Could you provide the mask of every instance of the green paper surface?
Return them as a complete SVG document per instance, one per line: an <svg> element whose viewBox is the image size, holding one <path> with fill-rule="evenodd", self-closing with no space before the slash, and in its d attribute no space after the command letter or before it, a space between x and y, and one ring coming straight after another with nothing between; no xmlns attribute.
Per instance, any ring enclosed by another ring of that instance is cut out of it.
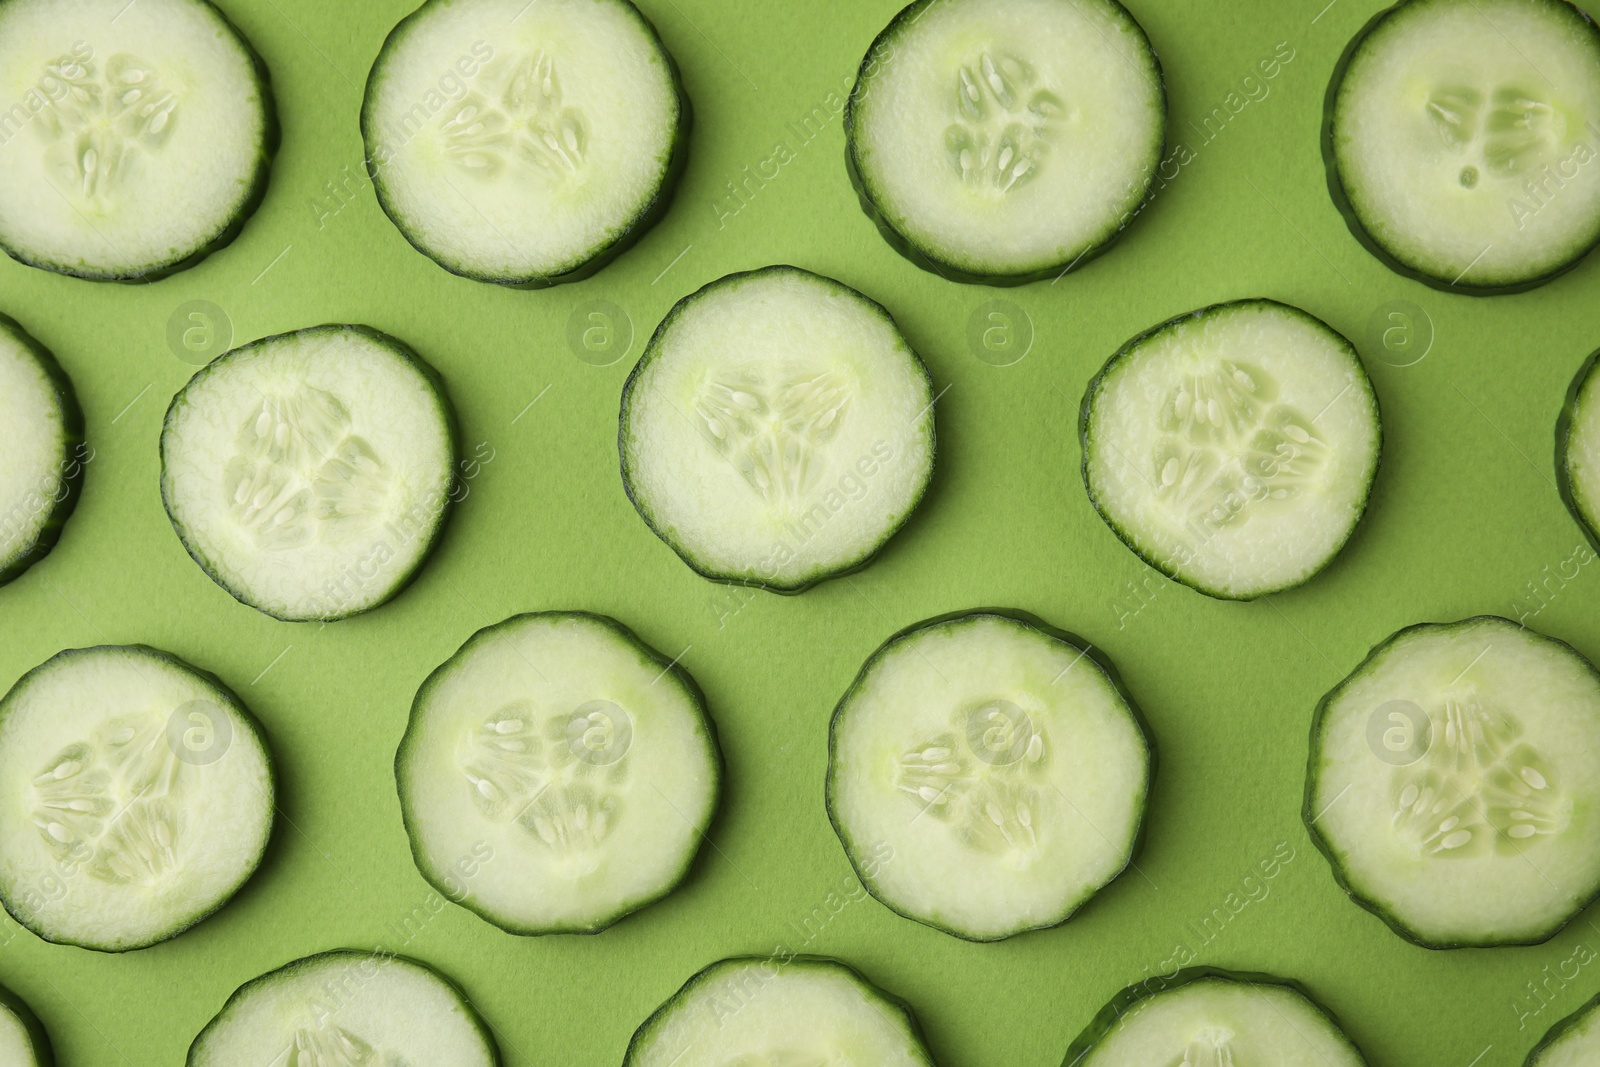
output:
<svg viewBox="0 0 1600 1067"><path fill-rule="evenodd" d="M1298 978L1338 1014L1375 1065L1516 1066L1549 1025L1600 990L1600 922L1593 908L1544 947L1431 953L1403 942L1340 892L1300 823L1306 740L1315 701L1389 633L1412 622L1506 613L1600 658L1600 572L1553 485L1553 428L1573 373L1599 342L1600 259L1528 294L1486 299L1441 293L1391 273L1359 246L1330 202L1318 143L1324 92L1341 48L1380 6L1375 0L1145 0L1131 5L1161 54L1181 167L1111 251L1057 282L1004 290L954 284L917 269L889 248L860 210L845 174L840 109L862 53L899 6L892 0L793 3L640 0L680 65L696 113L687 170L670 213L638 245L590 280L541 292L510 291L452 277L412 250L379 210L362 173L358 112L367 69L410 0L222 0L271 69L284 137L264 204L236 242L193 269L149 286L94 284L0 262L0 305L54 351L77 385L94 451L80 505L53 554L0 593L0 687L64 647L143 641L219 674L264 722L280 765L281 820L262 871L229 906L177 940L119 957L44 944L9 921L0 930L0 980L33 1004L67 1066L172 1065L237 985L290 959L333 947L385 947L431 962L462 985L496 1032L508 1064L617 1065L636 1026L698 968L723 956L786 949L839 956L913 1004L944 1067L1046 1067L1115 992L1175 959ZM1131 870L1065 926L992 945L967 944L897 917L860 892L822 807L827 730L834 703L881 640L915 620L980 604L1017 607L1084 636L1112 657L1149 720L1160 756L1144 850ZM472 633L517 611L575 608L614 615L691 672L707 695L728 761L724 807L692 876L677 893L599 936L517 939L436 898L411 864L391 767L416 686ZM710 279L786 261L852 284L891 310L935 377L940 454L933 488L918 513L870 568L791 598L713 585L694 575L638 519L620 487L615 440L620 386L651 330L676 300ZM211 301L229 317L234 343L323 322L365 322L409 342L443 374L478 468L437 552L410 590L374 613L328 626L281 624L235 602L190 562L159 501L157 440L164 407L195 369L168 346L169 321L190 301ZM1386 451L1368 516L1338 560L1306 587L1251 604L1220 603L1163 581L1120 544L1091 510L1078 474L1077 409L1087 380L1126 338L1173 315L1217 301L1258 295L1302 306L1354 339L1367 361L1384 410ZM632 345L617 362L574 354L568 323L607 300L631 321ZM1408 301L1431 321L1431 347L1388 350L1368 328L1392 301ZM1026 313L1033 336L1025 357L973 349L996 299ZM1282 49L1294 54L1269 81L1256 66Z"/></svg>

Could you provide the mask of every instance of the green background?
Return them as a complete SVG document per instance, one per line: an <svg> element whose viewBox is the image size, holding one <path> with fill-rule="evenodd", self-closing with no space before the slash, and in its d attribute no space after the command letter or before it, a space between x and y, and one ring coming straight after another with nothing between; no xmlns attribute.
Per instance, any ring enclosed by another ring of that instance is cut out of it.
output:
<svg viewBox="0 0 1600 1067"><path fill-rule="evenodd" d="M1600 258L1529 294L1485 299L1437 292L1391 273L1360 248L1329 201L1317 143L1324 91L1341 48L1378 7L1377 0L1135 2L1168 76L1173 135L1193 156L1109 253L1059 281L1004 291L946 283L891 252L861 212L845 176L837 104L896 0L793 3L641 0L679 63L696 112L687 172L666 220L594 279L544 292L506 291L449 276L407 246L363 183L357 116L366 70L410 0L222 0L271 68L284 134L265 203L234 244L191 270L147 287L92 284L0 262L0 305L54 350L77 384L95 451L81 504L53 555L0 592L0 686L63 647L144 641L219 673L265 722L281 766L281 820L263 869L229 907L175 941L120 957L47 945L8 922L0 933L0 979L35 1005L68 1065L173 1064L236 985L290 959L334 946L387 946L432 962L461 983L497 1033L508 1064L616 1065L634 1028L694 971L721 956L787 947L841 956L915 1006L944 1067L1051 1065L1105 1000L1188 945L1202 962L1298 977L1338 1013L1375 1065L1514 1066L1549 1025L1600 989L1599 926L1588 913L1544 947L1435 953L1410 946L1341 895L1299 821L1307 731L1314 702L1377 642L1406 623L1509 613L1600 658L1599 580L1552 482L1552 429L1572 375L1595 345ZM1066 926L992 945L966 944L895 916L868 897L828 913L829 894L859 895L821 803L829 712L864 659L888 634L920 618L980 604L1018 607L1085 635L1114 658L1151 722L1161 754L1145 849L1132 870ZM725 806L692 876L679 892L598 937L514 938L449 905L408 938L394 927L430 899L404 839L390 766L414 691L476 629L518 611L565 608L612 613L690 670L708 695L728 760ZM614 444L620 387L645 338L675 300L717 276L786 261L842 279L889 306L935 376L940 457L931 495L871 568L792 598L724 589L694 576L639 520L621 490ZM164 406L195 369L168 346L168 320L191 299L225 308L237 342L325 321L369 323L409 341L444 374L468 447L491 455L416 585L376 613L328 626L280 624L232 601L187 559L159 502L157 438ZM1089 377L1126 337L1172 315L1218 300L1259 295L1302 305L1358 341L1382 399L1387 445L1370 512L1343 555L1307 587L1251 604L1224 604L1163 582L1121 545L1090 509L1078 475L1077 404ZM604 368L578 359L566 340L569 316L588 300L612 300L632 320L632 351ZM1020 363L991 366L968 345L969 318L992 298L1010 300L1030 316L1035 339ZM1425 358L1373 344L1367 324L1391 300L1418 304L1436 334ZM1202 134L1200 124L1282 41L1295 51L1265 95ZM772 157L781 141L794 158L741 206L725 184ZM1277 850L1294 856L1270 882L1244 882ZM1208 943L1191 926L1217 907L1231 918ZM1528 585L1562 569L1575 576L1530 602Z"/></svg>

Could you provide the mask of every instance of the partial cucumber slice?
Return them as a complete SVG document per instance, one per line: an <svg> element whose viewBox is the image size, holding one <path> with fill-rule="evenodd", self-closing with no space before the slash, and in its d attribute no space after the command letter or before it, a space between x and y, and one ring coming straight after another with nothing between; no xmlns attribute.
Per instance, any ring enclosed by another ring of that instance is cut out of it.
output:
<svg viewBox="0 0 1600 1067"><path fill-rule="evenodd" d="M980 610L919 623L892 638L869 659L833 715L827 789L829 815L855 869L870 892L896 912L964 939L986 942L1061 923L1130 864L1144 818L1152 768L1152 749L1114 671L1082 640L1025 615Z"/></svg>
<svg viewBox="0 0 1600 1067"><path fill-rule="evenodd" d="M1600 374L1595 371L1600 365L1600 353L1595 353L1584 365L1574 381L1557 428L1556 468L1561 493L1569 508L1596 548L1600 551Z"/></svg>
<svg viewBox="0 0 1600 1067"><path fill-rule="evenodd" d="M628 246L663 214L684 161L690 114L675 65L648 19L627 0L429 0L392 31L370 73L361 119L378 202L408 241L442 267L459 275L510 286L539 287L586 277Z"/></svg>
<svg viewBox="0 0 1600 1067"><path fill-rule="evenodd" d="M1365 1059L1336 1023L1297 983L1262 974L1229 972L1213 968L1189 968L1164 979L1131 986L1112 1000L1071 1045L1064 1060L1067 1067L1148 1067L1176 1063L1185 1067L1226 1067L1266 1064L1276 1067L1365 1067Z"/></svg>
<svg viewBox="0 0 1600 1067"><path fill-rule="evenodd" d="M521 614L477 632L421 685L395 762L402 811L419 871L449 898L512 933L596 932L670 893L686 876L716 809L723 763L702 695L689 675L611 618L579 612ZM473 861L475 848L493 855L469 882L457 877L458 864Z"/></svg>
<svg viewBox="0 0 1600 1067"><path fill-rule="evenodd" d="M9 990L0 985L0 1062L15 1067L53 1067L54 1059L48 1036L42 1025L26 1003Z"/></svg>
<svg viewBox="0 0 1600 1067"><path fill-rule="evenodd" d="M1328 90L1324 148L1332 194L1356 238L1393 269L1440 289L1479 294L1520 291L1541 284L1575 265L1600 239L1600 32L1588 16L1564 0L1407 0L1374 18L1347 49Z"/></svg>
<svg viewBox="0 0 1600 1067"><path fill-rule="evenodd" d="M625 489L646 523L696 571L706 577L790 594L866 564L910 516L931 480L934 452L934 398L927 370L883 307L843 284L788 265L721 278L678 302L658 328L623 389L620 423L621 466Z"/></svg>
<svg viewBox="0 0 1600 1067"><path fill-rule="evenodd" d="M1343 889L1405 938L1433 948L1539 943L1551 937L1600 893L1600 846L1593 819L1600 802L1600 673L1571 647L1494 616L1447 624L1420 624L1394 634L1322 700L1313 726L1304 815L1315 842L1328 858Z"/></svg>
<svg viewBox="0 0 1600 1067"><path fill-rule="evenodd" d="M293 621L346 618L385 603L410 582L438 539L454 497L455 417L437 374L402 342L368 327L329 325L266 338L224 354L194 376L169 405L161 438L163 499L172 525L189 553L214 581L237 599L273 617Z"/></svg>
<svg viewBox="0 0 1600 1067"><path fill-rule="evenodd" d="M193 1041L186 1060L187 1067L237 1067L242 1064L330 1067L499 1067L499 1053L491 1033L467 999L451 982L425 964L396 955L337 950L297 960L242 985Z"/></svg>
<svg viewBox="0 0 1600 1067"><path fill-rule="evenodd" d="M1351 535L1363 513L1379 462L1382 436L1376 395L1353 345L1325 323L1302 310L1260 298L1215 305L1173 319L1135 337L1114 354L1088 388L1081 413L1084 481L1095 509L1128 547L1165 575L1218 599L1249 600L1304 583L1329 563Z"/></svg>
<svg viewBox="0 0 1600 1067"><path fill-rule="evenodd" d="M1009 285L1059 275L1112 242L1149 196L1165 144L1166 104L1161 68L1142 27L1117 0L917 0L901 12L876 40L863 61L846 113L847 162L863 206L893 246L920 266L956 280Z"/></svg>
<svg viewBox="0 0 1600 1067"><path fill-rule="evenodd" d="M48 941L111 952L141 948L176 936L220 907L241 887L261 862L276 811L270 754L255 718L219 680L163 652L142 646L102 646L62 652L24 675L0 702L0 827L0 901L17 921Z"/></svg>
<svg viewBox="0 0 1600 1067"><path fill-rule="evenodd" d="M714 963L695 975L635 1031L623 1067L786 1067L815 1064L858 1064L876 1067L932 1067L933 1062L910 1007L839 961L811 956L733 958Z"/></svg>
<svg viewBox="0 0 1600 1067"><path fill-rule="evenodd" d="M50 353L12 319L0 314L0 427L4 427L4 440L0 444L0 585L12 580L50 551L76 504L88 453L83 437L83 417L69 379Z"/></svg>
<svg viewBox="0 0 1600 1067"><path fill-rule="evenodd" d="M0 8L0 95L10 110L0 112L0 247L22 263L84 278L148 281L184 268L233 240L264 194L277 131L265 68L242 36L212 4L197 0L7 0Z"/></svg>
<svg viewBox="0 0 1600 1067"><path fill-rule="evenodd" d="M1555 1024L1529 1054L1523 1067L1588 1067L1600 1061L1600 997L1596 997L1572 1014Z"/></svg>

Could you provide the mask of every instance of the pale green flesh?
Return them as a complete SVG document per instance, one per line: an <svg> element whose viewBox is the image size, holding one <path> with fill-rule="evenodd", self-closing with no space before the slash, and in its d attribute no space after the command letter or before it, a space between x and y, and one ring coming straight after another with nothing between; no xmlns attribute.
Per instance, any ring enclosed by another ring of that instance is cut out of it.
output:
<svg viewBox="0 0 1600 1067"><path fill-rule="evenodd" d="M926 6L909 24L898 26L872 54L854 97L852 152L858 171L880 214L917 248L938 260L975 274L1016 275L1061 265L1110 237L1142 203L1163 149L1165 106L1160 73L1148 41L1126 11L1105 0L950 0Z"/></svg>
<svg viewBox="0 0 1600 1067"><path fill-rule="evenodd" d="M19 1017L2 1003L0 1003L0 1063L12 1067L39 1067L41 1061L28 1028Z"/></svg>
<svg viewBox="0 0 1600 1067"><path fill-rule="evenodd" d="M420 867L447 896L517 933L594 930L663 895L685 876L716 803L719 759L704 716L695 698L678 678L615 626L591 616L555 613L514 619L477 635L422 688L397 764L402 807Z"/></svg>
<svg viewBox="0 0 1600 1067"><path fill-rule="evenodd" d="M1589 665L1571 650L1498 618L1407 630L1344 682L1322 711L1307 805L1352 892L1420 939L1432 944L1490 944L1543 939L1600 890L1600 680Z"/></svg>
<svg viewBox="0 0 1600 1067"><path fill-rule="evenodd" d="M0 427L5 427L5 442L0 454L0 573L32 550L53 515L60 496L65 490L64 479L68 468L66 415L58 391L32 350L0 322Z"/></svg>
<svg viewBox="0 0 1600 1067"><path fill-rule="evenodd" d="M1568 1027L1562 1035L1529 1059L1526 1067L1591 1067L1600 1060L1600 1010L1592 1005L1582 1011L1579 1017L1561 1024Z"/></svg>
<svg viewBox="0 0 1600 1067"><path fill-rule="evenodd" d="M1218 306L1159 329L1119 355L1092 388L1086 431L1085 475L1094 505L1119 534L1157 568L1213 596L1249 599L1302 582L1320 570L1345 543L1362 513L1379 458L1381 434L1375 394L1349 342L1303 312L1263 300Z"/></svg>
<svg viewBox="0 0 1600 1067"><path fill-rule="evenodd" d="M269 104L249 51L211 6L194 0L71 0L11 0L0 7L0 97L11 110L0 112L0 243L35 265L96 277L131 278L170 267L209 247L247 207L266 164Z"/></svg>
<svg viewBox="0 0 1600 1067"><path fill-rule="evenodd" d="M1368 234L1398 261L1433 278L1465 286L1496 287L1534 280L1572 261L1600 237L1600 38L1569 5L1548 0L1417 0L1388 17L1360 46L1343 75L1334 107L1334 149L1342 188Z"/></svg>
<svg viewBox="0 0 1600 1067"><path fill-rule="evenodd" d="M1079 648L1014 619L986 615L939 623L903 638L874 658L837 713L829 775L830 808L853 861L875 894L900 913L968 938L988 940L1060 922L1127 866L1146 805L1150 764L1149 747L1127 703L1100 667Z"/></svg>
<svg viewBox="0 0 1600 1067"><path fill-rule="evenodd" d="M1568 490L1593 535L1600 538L1600 375L1592 368L1573 401L1563 459Z"/></svg>
<svg viewBox="0 0 1600 1067"><path fill-rule="evenodd" d="M451 498L454 455L446 402L418 366L386 342L359 328L325 327L274 337L228 354L198 374L174 400L162 434L162 490L169 514L185 546L223 587L245 602L281 619L340 618L372 607L391 596L429 551Z"/></svg>
<svg viewBox="0 0 1600 1067"><path fill-rule="evenodd" d="M137 647L106 647L64 654L24 677L0 704L0 844L0 894L12 915L45 938L106 950L138 948L176 934L223 903L259 864L275 814L269 756L254 729L211 683L164 656Z"/></svg>
<svg viewBox="0 0 1600 1067"><path fill-rule="evenodd" d="M187 1067L237 1067L241 1064L258 1064L262 1067L440 1067L493 1067L498 1056L469 1005L449 983L425 967L403 959L352 952L334 952L292 963L240 989L196 1040L188 1055Z"/></svg>
<svg viewBox="0 0 1600 1067"><path fill-rule="evenodd" d="M504 282L534 281L572 271L613 244L660 193L683 119L671 62L637 10L617 0L459 0L426 6L398 30L374 65L364 117L367 146L385 207L408 238L431 257L456 272Z"/></svg>
<svg viewBox="0 0 1600 1067"><path fill-rule="evenodd" d="M774 268L721 280L680 303L651 344L625 390L621 427L623 475L634 502L659 534L704 575L791 590L862 563L898 528L919 500L933 473L933 398L926 370L884 310L837 282L791 268Z"/></svg>
<svg viewBox="0 0 1600 1067"><path fill-rule="evenodd" d="M1136 1002L1075 1067L1261 1067L1364 1067L1359 1053L1315 1005L1290 987L1204 978Z"/></svg>
<svg viewBox="0 0 1600 1067"><path fill-rule="evenodd" d="M810 1067L814 1065L872 1065L876 1067L931 1067L931 1061L903 1010L889 1002L847 968L829 961L775 959L727 960L709 968L642 1027L628 1053L624 1067Z"/></svg>

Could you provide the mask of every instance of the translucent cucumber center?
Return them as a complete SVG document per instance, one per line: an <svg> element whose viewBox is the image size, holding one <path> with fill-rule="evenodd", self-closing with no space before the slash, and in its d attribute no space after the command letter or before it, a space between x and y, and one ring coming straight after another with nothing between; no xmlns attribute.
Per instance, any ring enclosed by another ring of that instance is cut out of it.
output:
<svg viewBox="0 0 1600 1067"><path fill-rule="evenodd" d="M460 106L445 111L434 124L434 134L445 157L465 173L484 181L518 182L534 175L554 184L574 181L583 171L590 127L584 114L564 98L555 60L548 52L516 55L505 62L494 61L478 76L478 88L461 100Z"/></svg>
<svg viewBox="0 0 1600 1067"><path fill-rule="evenodd" d="M364 536L389 509L388 502L395 489L394 477L364 438L352 432L352 420L345 406L333 395L306 385L264 398L258 411L239 428L223 482L229 514L263 549L287 549L313 542L338 543Z"/></svg>
<svg viewBox="0 0 1600 1067"><path fill-rule="evenodd" d="M945 131L945 143L951 167L971 192L998 198L1036 175L1049 152L1063 105L1058 95L1039 85L1036 71L1015 56L999 51L986 51L958 67L951 93L951 123Z"/></svg>
<svg viewBox="0 0 1600 1067"><path fill-rule="evenodd" d="M297 1030L290 1046L271 1061L269 1067L408 1067L408 1062L395 1053L377 1049L347 1029L336 1025L321 1025Z"/></svg>
<svg viewBox="0 0 1600 1067"><path fill-rule="evenodd" d="M1420 762L1395 770L1391 784L1394 834L1419 857L1453 858L1513 851L1538 836L1560 834L1568 828L1570 810L1547 762L1535 747L1519 739L1524 730L1512 715L1481 703L1474 695L1446 698L1430 714L1433 741Z"/></svg>
<svg viewBox="0 0 1600 1067"><path fill-rule="evenodd" d="M1009 700L997 699L955 712L952 730L930 738L900 757L896 786L921 809L921 813L944 824L959 841L978 852L1008 855L1013 861L1024 865L1040 851L1036 828L1049 803L1045 773L1046 740L1041 728L1027 712Z"/></svg>
<svg viewBox="0 0 1600 1067"><path fill-rule="evenodd" d="M727 1061L721 1067L852 1067L852 1061L839 1051L819 1052L812 1050L801 1051L789 1049L781 1049L764 1053L746 1053Z"/></svg>
<svg viewBox="0 0 1600 1067"><path fill-rule="evenodd" d="M1460 86L1440 86L1428 95L1426 106L1429 117L1445 148L1460 159L1459 184L1466 189L1478 188L1483 171L1499 179L1518 180L1557 159L1567 126L1556 106L1525 86L1501 85L1488 89Z"/></svg>
<svg viewBox="0 0 1600 1067"><path fill-rule="evenodd" d="M828 469L824 457L828 443L842 426L855 390L843 371L830 370L808 377L771 379L756 370L750 369L705 380L693 402L709 446L735 466L748 486L779 515L792 516L803 510L802 506Z"/></svg>
<svg viewBox="0 0 1600 1067"><path fill-rule="evenodd" d="M151 884L178 865L177 845L184 828L186 786L190 780L167 735L167 718L155 713L122 717L106 723L93 736L65 747L32 779L31 796L34 824L62 869L87 871L92 877L112 884Z"/></svg>
<svg viewBox="0 0 1600 1067"><path fill-rule="evenodd" d="M1173 1061L1170 1067L1236 1067L1232 1046L1234 1031L1224 1027L1207 1027L1195 1034L1182 1055Z"/></svg>
<svg viewBox="0 0 1600 1067"><path fill-rule="evenodd" d="M140 154L160 152L169 139L178 117L180 101L177 91L164 85L158 72L149 64L131 55L118 53L104 61L67 55L47 64L39 83L47 92L47 103L34 126L44 141L45 160L59 191L84 204L103 209L111 204L120 185L138 172Z"/></svg>
<svg viewBox="0 0 1600 1067"><path fill-rule="evenodd" d="M585 701L570 712L540 717L526 701L507 705L467 734L457 763L485 817L517 825L531 846L567 861L580 870L593 869L593 860L584 858L606 840L620 814L633 736L632 719L622 707L606 699Z"/></svg>
<svg viewBox="0 0 1600 1067"><path fill-rule="evenodd" d="M1311 422L1290 405L1275 402L1276 386L1260 368L1224 360L1214 370L1184 377L1170 392L1159 421L1160 434L1151 457L1150 478L1157 498L1179 516L1181 523L1215 529L1243 524L1256 509L1291 504L1311 485L1329 460L1326 444L1315 434Z"/></svg>

